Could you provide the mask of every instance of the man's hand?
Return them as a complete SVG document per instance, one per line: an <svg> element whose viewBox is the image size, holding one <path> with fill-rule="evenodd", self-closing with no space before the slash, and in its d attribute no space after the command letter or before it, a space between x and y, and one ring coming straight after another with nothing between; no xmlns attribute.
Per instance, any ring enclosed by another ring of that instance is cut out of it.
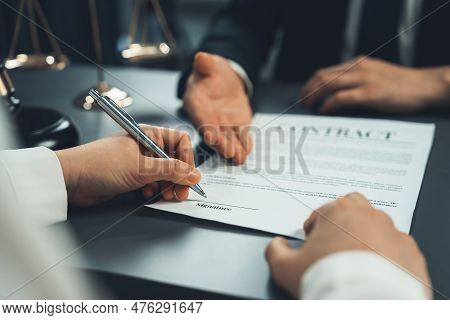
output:
<svg viewBox="0 0 450 320"><path fill-rule="evenodd" d="M311 107L325 99L319 110L324 113L346 107L363 106L382 111L402 113L417 111L429 106L440 105L450 105L450 67L418 69L403 67L379 60L366 57L361 57L347 63L320 70L313 76L303 88L300 96L305 106Z"/></svg>
<svg viewBox="0 0 450 320"><path fill-rule="evenodd" d="M192 73L188 79L184 101L184 108L204 138L205 142L226 158L230 159L236 164L243 164L252 147L248 128L251 123L252 114L248 97L241 79L230 66L228 61L222 57L205 53L198 53L195 58Z"/></svg>
<svg viewBox="0 0 450 320"><path fill-rule="evenodd" d="M354 193L326 205L315 211L304 224L304 229L308 238L306 243L298 250L292 249L284 238L275 238L269 245L266 251L266 256L271 268L275 281L294 297L298 297L300 281L305 272L313 263L326 256L337 252L353 250L361 250L372 251L394 262L407 270L423 283L427 285L426 290L430 287L430 283L425 260L413 238L405 233L400 232L395 228L391 219L383 212L372 207L364 196ZM431 298L431 292L428 293Z"/></svg>
<svg viewBox="0 0 450 320"><path fill-rule="evenodd" d="M193 152L190 137L184 133L169 129L142 125L141 126L149 137L175 159L162 159L151 156L139 146L133 138L124 134L101 139L88 144L73 148L56 152L62 167L70 203L81 206L90 205L104 201L120 194L143 188L144 196L150 197L156 194L161 190L165 200L185 200L188 196L189 186L199 183L202 174L195 168Z"/></svg>

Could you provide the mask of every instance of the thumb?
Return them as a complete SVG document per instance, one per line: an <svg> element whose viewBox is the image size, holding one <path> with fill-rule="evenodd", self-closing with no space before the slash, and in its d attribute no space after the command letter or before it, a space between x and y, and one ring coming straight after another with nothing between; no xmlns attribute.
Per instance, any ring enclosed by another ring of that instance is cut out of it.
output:
<svg viewBox="0 0 450 320"><path fill-rule="evenodd" d="M151 173L151 181L146 181L149 183L155 181L169 181L175 184L182 185L193 185L199 183L201 178L201 174L199 170L192 166L180 160L175 159L148 158L148 162L147 167Z"/></svg>
<svg viewBox="0 0 450 320"><path fill-rule="evenodd" d="M278 236L270 242L266 252L266 258L268 261L275 282L282 288L289 292L291 296L298 298L299 294L299 271L297 266L300 258L297 251L291 248L287 240Z"/></svg>
<svg viewBox="0 0 450 320"><path fill-rule="evenodd" d="M215 68L216 61L216 57L214 55L204 52L199 52L195 55L194 66L194 71L202 75L207 76L212 74Z"/></svg>
<svg viewBox="0 0 450 320"><path fill-rule="evenodd" d="M279 264L284 262L284 261L288 260L295 251L295 250L291 248L288 242L285 238L279 237L275 237L269 244L266 249L265 255L268 262L271 268L276 268Z"/></svg>

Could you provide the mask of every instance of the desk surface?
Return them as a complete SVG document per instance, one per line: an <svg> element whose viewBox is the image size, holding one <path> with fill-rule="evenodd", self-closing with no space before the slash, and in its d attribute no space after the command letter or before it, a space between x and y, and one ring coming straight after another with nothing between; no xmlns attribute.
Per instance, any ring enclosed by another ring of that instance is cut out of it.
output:
<svg viewBox="0 0 450 320"><path fill-rule="evenodd" d="M92 208L70 208L68 225L72 228L78 241L83 247L72 256L78 267L92 271L105 277L107 284L123 297L146 298L164 296L162 292L171 292L168 297L183 298L195 297L200 298L285 298L284 294L273 284L264 256L265 247L274 235L160 212L142 206L145 200L136 194L129 194ZM390 116L389 119L436 123L436 135L415 213L411 232L426 256L437 298L450 297L450 195L450 113L435 112L420 115L402 116ZM79 129L81 143L87 142L120 130L105 114L95 111L87 112L73 107L72 101L81 92L95 83L95 69L83 66L72 66L68 69L60 72L47 71L31 72L18 71L10 73L24 105L43 106L61 111L72 119ZM178 74L173 72L153 71L130 68L112 68L107 78L111 84L127 89L135 101L129 112L141 123L187 128L185 120L179 114L180 101L174 97ZM254 104L258 112L279 113L297 100L299 84L278 84L263 85L256 95ZM351 115L382 118L386 117L360 111ZM297 106L288 113L311 113ZM83 255L88 258L82 264L74 257ZM291 241L294 246L300 246L302 241Z"/></svg>

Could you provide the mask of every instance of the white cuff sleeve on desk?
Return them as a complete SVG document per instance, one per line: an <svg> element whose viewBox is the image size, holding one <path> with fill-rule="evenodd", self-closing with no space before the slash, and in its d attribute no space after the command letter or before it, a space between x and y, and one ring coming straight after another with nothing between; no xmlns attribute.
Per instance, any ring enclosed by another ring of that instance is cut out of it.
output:
<svg viewBox="0 0 450 320"><path fill-rule="evenodd" d="M39 226L44 226L63 221L67 219L67 193L63 173L59 160L54 152L44 147L16 150L0 151L0 166L1 188L11 195L11 201L15 201L18 208L17 212L24 215L26 218L33 219Z"/></svg>
<svg viewBox="0 0 450 320"><path fill-rule="evenodd" d="M408 299L412 300L427 299L425 291L424 285L412 276L384 258L374 253L366 251L350 251L333 254L319 260L308 269L304 275L300 287L300 297L303 299Z"/></svg>

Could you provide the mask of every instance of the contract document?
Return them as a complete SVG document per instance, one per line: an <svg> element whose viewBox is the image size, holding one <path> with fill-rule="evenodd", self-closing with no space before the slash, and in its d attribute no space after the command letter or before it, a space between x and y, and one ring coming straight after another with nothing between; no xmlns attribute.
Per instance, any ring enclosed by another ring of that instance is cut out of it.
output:
<svg viewBox="0 0 450 320"><path fill-rule="evenodd" d="M257 114L254 118L252 136L254 143L252 152L243 166L234 166L218 156L213 156L199 167L203 174L201 185L208 197L204 199L192 191L186 202L158 202L148 207L170 212L268 232L304 240L303 222L310 216L311 212L328 202L352 192L359 192L365 195L374 206L386 212L393 220L397 228L404 232L409 232L424 173L434 136L435 125L396 121L317 116Z"/></svg>

